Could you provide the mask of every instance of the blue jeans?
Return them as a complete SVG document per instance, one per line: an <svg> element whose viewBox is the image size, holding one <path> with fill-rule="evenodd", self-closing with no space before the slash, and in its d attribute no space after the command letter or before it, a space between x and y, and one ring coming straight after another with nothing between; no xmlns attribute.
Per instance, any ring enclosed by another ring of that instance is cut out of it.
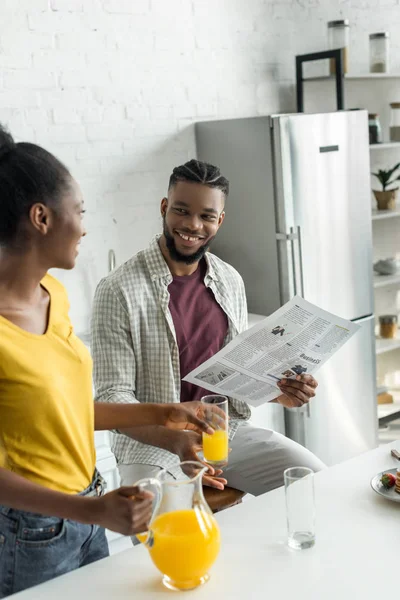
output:
<svg viewBox="0 0 400 600"><path fill-rule="evenodd" d="M65 519L56 518L13 509L0 505L0 599L15 593L39 584L64 574L108 556L109 552L104 529L96 525L86 525ZM96 476L91 484L81 495L96 495Z"/></svg>

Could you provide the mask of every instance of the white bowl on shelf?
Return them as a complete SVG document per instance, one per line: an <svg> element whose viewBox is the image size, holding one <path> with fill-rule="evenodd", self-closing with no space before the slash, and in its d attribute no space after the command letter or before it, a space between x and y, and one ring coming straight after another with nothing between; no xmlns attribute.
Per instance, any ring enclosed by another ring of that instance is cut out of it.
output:
<svg viewBox="0 0 400 600"><path fill-rule="evenodd" d="M374 270L381 275L394 275L398 273L400 268L400 261L394 258L380 260L374 264Z"/></svg>

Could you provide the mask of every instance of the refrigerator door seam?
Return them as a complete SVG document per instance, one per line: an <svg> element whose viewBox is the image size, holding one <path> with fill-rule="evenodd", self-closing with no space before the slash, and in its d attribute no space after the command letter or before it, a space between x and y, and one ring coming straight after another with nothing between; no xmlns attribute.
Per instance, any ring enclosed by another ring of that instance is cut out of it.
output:
<svg viewBox="0 0 400 600"><path fill-rule="evenodd" d="M301 227L297 225L297 239L298 245L299 261L300 279L301 295L304 299L304 282L303 261L302 247L301 234Z"/></svg>
<svg viewBox="0 0 400 600"><path fill-rule="evenodd" d="M292 266L294 285L294 290L296 296L298 293L297 270L296 265L295 247L294 230L294 228L293 227L290 228L291 236L290 241L292 260Z"/></svg>
<svg viewBox="0 0 400 600"><path fill-rule="evenodd" d="M292 260L293 270L295 285L295 293L301 295L304 299L304 284L303 261L302 253L301 236L301 229L299 225L295 227L290 227L290 237L292 256ZM298 270L296 264L296 258L295 243L297 240L298 256ZM299 273L299 279L297 273L297 269ZM298 278L299 280L299 286L298 283Z"/></svg>
<svg viewBox="0 0 400 600"><path fill-rule="evenodd" d="M288 233L290 234L284 233L276 233L276 239L278 240L289 241L297 239L297 234L293 233Z"/></svg>
<svg viewBox="0 0 400 600"><path fill-rule="evenodd" d="M374 318L375 318L375 314L371 313L370 314L360 317L353 319L351 319L351 321L357 323L357 324L365 322Z"/></svg>

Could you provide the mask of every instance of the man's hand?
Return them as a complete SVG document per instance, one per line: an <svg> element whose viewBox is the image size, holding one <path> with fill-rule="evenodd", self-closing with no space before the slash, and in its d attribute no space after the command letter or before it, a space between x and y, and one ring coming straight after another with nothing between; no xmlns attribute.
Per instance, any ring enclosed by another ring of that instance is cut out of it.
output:
<svg viewBox="0 0 400 600"><path fill-rule="evenodd" d="M148 491L141 490L135 486L123 487L106 494L100 498L93 499L93 517L95 522L100 525L113 531L126 535L133 535L147 530L152 514L152 502L153 494Z"/></svg>
<svg viewBox="0 0 400 600"><path fill-rule="evenodd" d="M200 459L197 454L202 450L202 439L201 434L191 431L175 431L173 435L175 439L173 447L171 451L178 455L181 461L196 461L208 467L208 471L203 475L203 485L223 490L225 485L227 485L227 480L219 476L223 471L219 469L215 469ZM182 469L189 477L193 477L196 473L196 469L191 467L189 464Z"/></svg>
<svg viewBox="0 0 400 600"><path fill-rule="evenodd" d="M277 402L286 408L295 408L303 406L309 402L311 398L316 395L315 391L318 385L317 381L310 375L303 375L296 376L296 379L283 379L278 382L278 385L283 394L277 398Z"/></svg>
<svg viewBox="0 0 400 600"><path fill-rule="evenodd" d="M161 424L170 429L181 430L193 430L199 432L204 432L210 434L215 433L211 423L217 423L219 418L223 424L225 421L225 414L217 405L206 405L198 401L191 401L191 402L168 404L163 405L162 408L164 411L164 422Z"/></svg>

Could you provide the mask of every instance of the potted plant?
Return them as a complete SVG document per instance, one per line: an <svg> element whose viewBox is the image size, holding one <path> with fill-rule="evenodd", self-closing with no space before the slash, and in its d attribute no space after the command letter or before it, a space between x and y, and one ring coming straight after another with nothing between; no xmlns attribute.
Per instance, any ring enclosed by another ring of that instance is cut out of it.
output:
<svg viewBox="0 0 400 600"><path fill-rule="evenodd" d="M386 170L380 170L376 173L371 173L378 179L382 186L382 191L373 190L377 203L378 210L391 210L395 209L398 189L398 187L391 189L386 189L400 179L400 175L396 177L393 177L395 172L399 169L400 163L397 163L392 169Z"/></svg>

